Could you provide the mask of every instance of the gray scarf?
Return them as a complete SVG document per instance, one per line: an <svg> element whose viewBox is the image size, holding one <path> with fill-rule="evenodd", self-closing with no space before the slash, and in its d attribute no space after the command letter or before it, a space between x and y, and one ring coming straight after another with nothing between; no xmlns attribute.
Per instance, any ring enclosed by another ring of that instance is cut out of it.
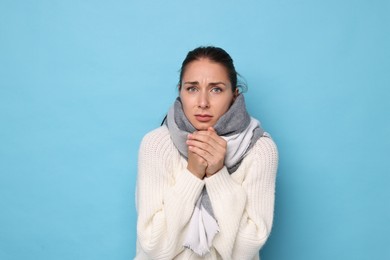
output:
<svg viewBox="0 0 390 260"><path fill-rule="evenodd" d="M227 112L223 116L222 115L214 126L216 133L227 141L227 153L225 157L225 165L229 173L232 174L237 170L246 154L253 146L260 137L265 133L256 119L250 117L246 109L244 97L241 93L236 99ZM190 226L195 224L195 228L190 228L190 233L187 240L191 240L185 242L185 246L192 249L196 253L202 256L209 252L214 236L219 231L215 219L211 203L205 186L202 192L196 206L190 222ZM178 97L169 111L165 123L169 130L172 141L182 156L188 158L188 149L186 142L188 134L197 131L185 116L180 98ZM211 225L205 224L205 230L204 234L193 234L193 232L199 232L199 222L196 218L195 214L203 214L201 218L206 218L205 222L214 221L217 227L216 229L211 231L206 228ZM206 240L206 244L201 245L198 240ZM196 213L203 210L207 212L200 213Z"/></svg>

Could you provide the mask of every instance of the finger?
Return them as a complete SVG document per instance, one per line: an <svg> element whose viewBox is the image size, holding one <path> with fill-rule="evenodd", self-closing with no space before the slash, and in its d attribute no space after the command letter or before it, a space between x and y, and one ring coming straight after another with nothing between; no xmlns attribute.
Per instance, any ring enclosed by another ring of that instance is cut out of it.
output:
<svg viewBox="0 0 390 260"><path fill-rule="evenodd" d="M205 143L200 142L192 140L190 141L188 141L187 144L189 149L193 149L191 151L195 150L192 148L196 148L200 150L204 151L204 153L198 155L203 155L207 154L210 156L214 156L219 154L220 152L210 145Z"/></svg>
<svg viewBox="0 0 390 260"><path fill-rule="evenodd" d="M208 126L208 131L209 131L213 132L217 134L217 133L214 128L210 126L209 128Z"/></svg>
<svg viewBox="0 0 390 260"><path fill-rule="evenodd" d="M208 152L214 156L218 156L219 155L223 156L226 152L226 145L217 142L213 139L209 137L202 136L198 136L198 138L196 139L192 139L188 140L187 144L190 145L195 146L207 151Z"/></svg>
<svg viewBox="0 0 390 260"><path fill-rule="evenodd" d="M213 127L209 127L208 130L204 131L200 131L196 133L200 135L208 136L213 139L217 142L221 144L223 143L220 143L224 141L224 139L220 136L219 136Z"/></svg>
<svg viewBox="0 0 390 260"><path fill-rule="evenodd" d="M193 142L198 144L200 146L190 145L189 146L189 151L195 153L200 156L206 160L208 165L214 165L218 163L222 160L224 159L226 150L217 150L210 146L206 144L197 142L195 141L188 141L188 143Z"/></svg>
<svg viewBox="0 0 390 260"><path fill-rule="evenodd" d="M200 141L196 139L189 139L191 140L187 140L186 143L188 146L192 146L197 147L213 155L219 152L218 148L217 150L215 146L215 145L205 142Z"/></svg>
<svg viewBox="0 0 390 260"><path fill-rule="evenodd" d="M226 147L226 141L221 137L216 134L216 132L210 131L196 131L195 133L189 134L188 139L194 139L202 142L209 143L214 146L217 145L221 146L222 147Z"/></svg>
<svg viewBox="0 0 390 260"><path fill-rule="evenodd" d="M207 151L195 146L188 146L189 151L199 156L205 160L205 161L210 162L212 161L212 154L211 154Z"/></svg>
<svg viewBox="0 0 390 260"><path fill-rule="evenodd" d="M220 145L225 146L226 144L225 138L224 140L221 136L219 136L213 127L209 127L208 130L210 134L211 132L211 135L217 143L218 142Z"/></svg>
<svg viewBox="0 0 390 260"><path fill-rule="evenodd" d="M203 163L204 161L207 165L207 160L204 158L193 152L189 149L188 150L188 156L189 160L191 158L195 159L198 163Z"/></svg>

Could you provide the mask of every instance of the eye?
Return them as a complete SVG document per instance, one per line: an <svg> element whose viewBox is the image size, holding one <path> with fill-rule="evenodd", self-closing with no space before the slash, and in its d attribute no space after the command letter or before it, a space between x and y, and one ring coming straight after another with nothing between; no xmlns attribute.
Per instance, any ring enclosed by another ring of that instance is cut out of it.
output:
<svg viewBox="0 0 390 260"><path fill-rule="evenodd" d="M187 89L186 90L189 92L195 92L197 90L195 86L189 86L185 88Z"/></svg>
<svg viewBox="0 0 390 260"><path fill-rule="evenodd" d="M218 87L215 87L211 89L211 92L216 93L221 93L223 91L222 88Z"/></svg>

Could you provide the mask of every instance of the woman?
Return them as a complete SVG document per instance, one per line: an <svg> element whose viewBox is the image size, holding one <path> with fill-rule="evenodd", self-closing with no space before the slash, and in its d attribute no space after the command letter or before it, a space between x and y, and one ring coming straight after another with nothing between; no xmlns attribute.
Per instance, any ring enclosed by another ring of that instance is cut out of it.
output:
<svg viewBox="0 0 390 260"><path fill-rule="evenodd" d="M271 229L273 217L275 181L278 158L276 146L268 134L263 131L258 121L247 114L243 95L239 91L236 72L231 57L223 49L215 47L200 47L189 52L182 65L178 89L179 96L169 111L163 125L147 134L142 141L139 154L137 189L137 209L138 213L137 234L137 259L259 259L259 251L267 239Z"/></svg>

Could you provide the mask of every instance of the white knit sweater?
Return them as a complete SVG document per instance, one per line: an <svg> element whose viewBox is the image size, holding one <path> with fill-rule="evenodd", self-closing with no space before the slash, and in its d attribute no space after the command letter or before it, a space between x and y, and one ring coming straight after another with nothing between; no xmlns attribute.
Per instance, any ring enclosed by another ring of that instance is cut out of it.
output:
<svg viewBox="0 0 390 260"><path fill-rule="evenodd" d="M259 251L269 236L273 219L275 182L278 160L278 155L276 146L272 139L266 137L260 138L246 156L238 169L231 176L225 167L211 177L201 180L186 169L187 161L181 156L171 140L167 127L162 126L149 133L143 138L139 152L137 188L136 201L138 215L137 232L137 251L135 259L237 259L241 260L250 259L259 259ZM206 186L220 231L215 238L210 253L203 258L199 257L190 250L183 247L183 242L195 204L204 186Z"/></svg>

